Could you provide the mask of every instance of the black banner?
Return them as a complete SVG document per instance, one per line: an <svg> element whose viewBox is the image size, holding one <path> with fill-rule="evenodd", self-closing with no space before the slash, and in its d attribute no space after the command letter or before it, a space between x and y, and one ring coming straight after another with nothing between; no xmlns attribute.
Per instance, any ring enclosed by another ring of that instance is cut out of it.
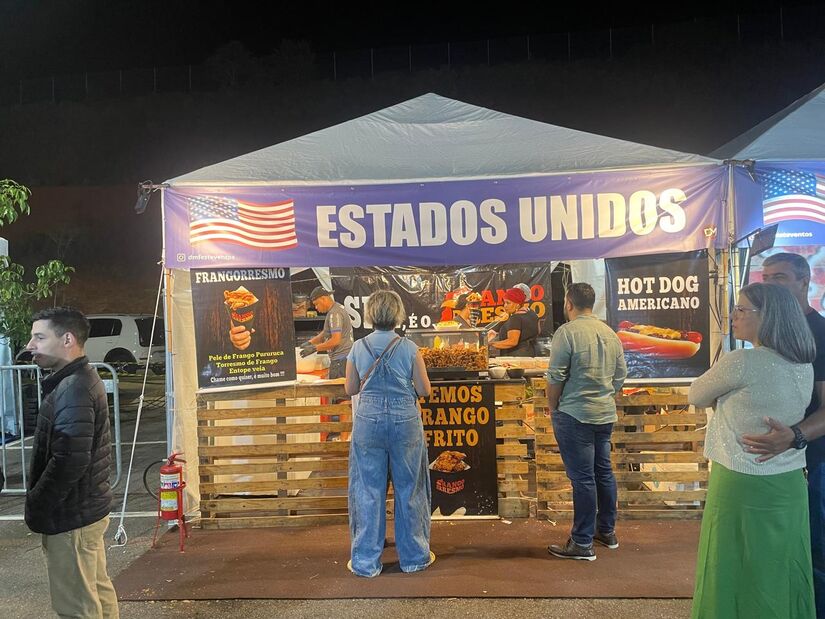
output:
<svg viewBox="0 0 825 619"><path fill-rule="evenodd" d="M705 251L609 259L605 260L606 270L607 323L616 330L623 345L628 367L628 377L634 379L651 379L655 382L677 382L699 376L707 370L710 364L709 291L708 257Z"/></svg>
<svg viewBox="0 0 825 619"><path fill-rule="evenodd" d="M531 290L530 306L540 318L540 337L549 337L553 331L550 264L540 265L514 265L435 268L403 267L333 268L331 272L335 297L347 310L352 320L356 339L362 337L368 331L363 322L364 304L371 293L378 289L392 289L400 294L409 318L403 328L430 328L441 319L442 305L447 295L463 286L481 295L481 314L478 326L483 327L505 316L503 308L503 297L505 290L519 283L527 284Z"/></svg>
<svg viewBox="0 0 825 619"><path fill-rule="evenodd" d="M246 269L194 269L190 271L195 332L196 355L198 371L198 385L201 390L248 387L296 380L295 343L294 324L292 318L289 268L250 268Z"/></svg>
<svg viewBox="0 0 825 619"><path fill-rule="evenodd" d="M494 388L493 384L465 382L434 382L429 398L421 398L422 417L428 449L431 482L433 515L453 517L474 516L494 516L498 513Z"/></svg>

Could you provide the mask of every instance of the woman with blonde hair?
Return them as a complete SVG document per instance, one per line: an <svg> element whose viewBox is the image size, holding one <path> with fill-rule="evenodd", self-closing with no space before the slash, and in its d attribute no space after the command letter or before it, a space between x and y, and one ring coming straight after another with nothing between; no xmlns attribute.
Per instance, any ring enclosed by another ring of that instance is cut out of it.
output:
<svg viewBox="0 0 825 619"><path fill-rule="evenodd" d="M767 415L790 426L801 421L812 393L815 344L799 304L789 291L776 285L758 283L743 287L731 317L734 337L753 343L753 348L731 351L692 384L688 401L698 407L714 406L715 411L708 424L704 454L712 462L706 504L702 520L692 612L693 618L763 618L774 617L815 618L807 491L803 470L805 463L804 449L790 450L763 463L738 440L741 435L761 432Z"/></svg>
<svg viewBox="0 0 825 619"><path fill-rule="evenodd" d="M374 331L354 344L349 354L346 369L346 392L350 395L360 394L354 415L349 461L349 513L351 540L351 559L347 566L355 575L369 577L377 576L382 570L381 556L385 540L387 480L391 474L394 491L394 515L395 543L402 572L413 572L425 569L436 559L429 547L431 508L430 484L425 437L417 397L429 395L431 387L422 356L416 345L393 331L407 318L401 299L394 291L380 290L369 296L365 311L366 322L373 325Z"/></svg>

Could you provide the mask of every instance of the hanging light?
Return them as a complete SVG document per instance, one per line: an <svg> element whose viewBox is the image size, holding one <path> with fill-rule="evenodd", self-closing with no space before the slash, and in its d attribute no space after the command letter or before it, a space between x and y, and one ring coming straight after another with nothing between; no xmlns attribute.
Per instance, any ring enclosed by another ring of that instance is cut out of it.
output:
<svg viewBox="0 0 825 619"><path fill-rule="evenodd" d="M164 187L168 187L168 184L153 184L151 180L146 180L138 184L137 199L134 208L136 214L142 214L146 209L151 198L152 193L157 190Z"/></svg>

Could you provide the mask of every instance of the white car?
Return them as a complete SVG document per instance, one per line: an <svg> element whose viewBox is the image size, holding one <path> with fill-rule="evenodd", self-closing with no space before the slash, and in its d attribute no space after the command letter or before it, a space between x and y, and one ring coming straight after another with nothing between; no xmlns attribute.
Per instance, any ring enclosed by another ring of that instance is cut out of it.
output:
<svg viewBox="0 0 825 619"><path fill-rule="evenodd" d="M90 332L85 348L86 354L91 362L104 362L132 371L144 366L149 358L150 368L156 373L164 372L165 365L165 336L163 318L157 318L151 350L149 344L153 320L152 315L102 314L86 316L90 323Z"/></svg>

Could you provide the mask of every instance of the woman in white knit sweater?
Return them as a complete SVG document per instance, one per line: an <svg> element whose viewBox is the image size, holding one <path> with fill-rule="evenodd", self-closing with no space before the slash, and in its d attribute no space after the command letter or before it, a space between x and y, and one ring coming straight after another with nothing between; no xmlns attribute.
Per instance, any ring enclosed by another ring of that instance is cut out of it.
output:
<svg viewBox="0 0 825 619"><path fill-rule="evenodd" d="M731 318L735 338L751 342L754 348L731 351L691 385L688 399L696 406L715 408L707 429L705 456L712 461L706 504L702 522L692 612L693 618L815 618L806 484L804 476L805 450L790 450L761 464L739 441L741 434L761 432L767 415L790 426L801 421L812 394L815 345L801 308L790 292L776 285L752 284L742 289Z"/></svg>

